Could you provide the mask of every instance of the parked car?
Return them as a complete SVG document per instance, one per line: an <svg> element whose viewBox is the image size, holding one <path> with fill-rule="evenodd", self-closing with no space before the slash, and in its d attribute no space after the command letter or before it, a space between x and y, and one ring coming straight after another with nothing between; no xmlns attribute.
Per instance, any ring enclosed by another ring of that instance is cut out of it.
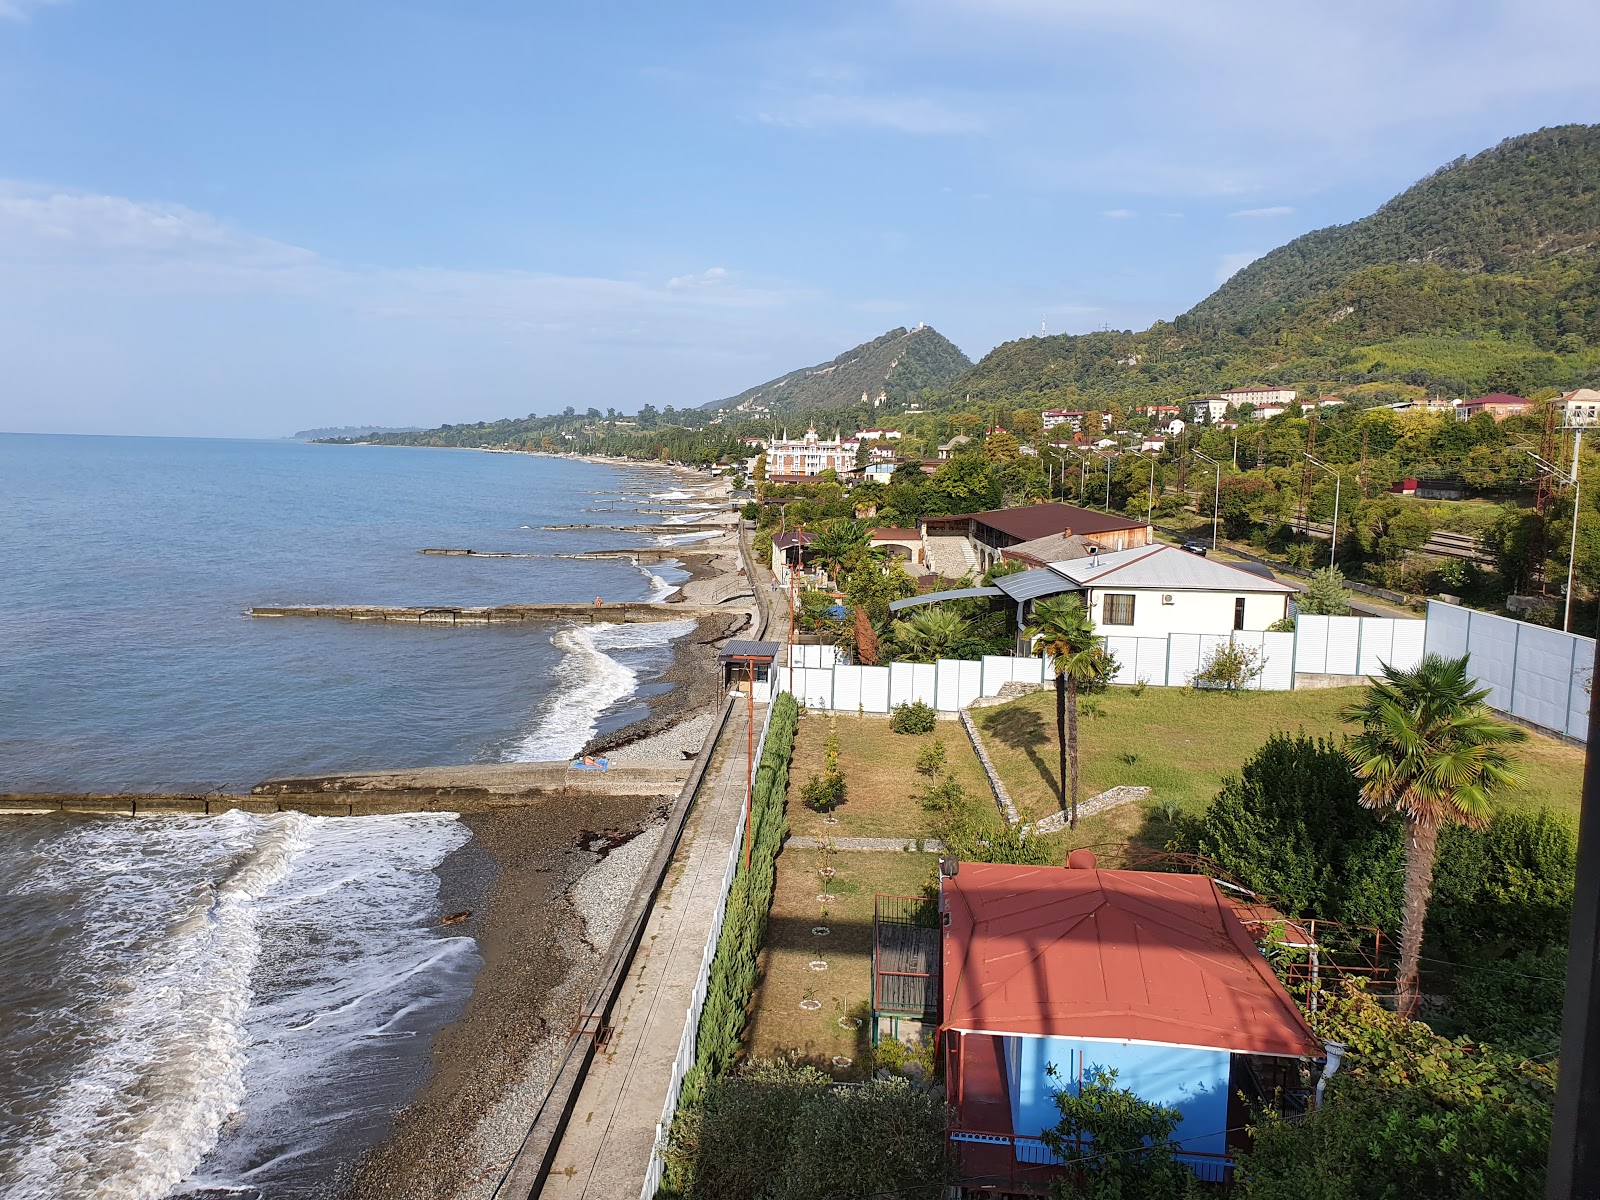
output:
<svg viewBox="0 0 1600 1200"><path fill-rule="evenodd" d="M1203 557L1207 555L1209 548L1206 544L1192 540L1188 540L1183 543L1182 548L1186 551Z"/></svg>

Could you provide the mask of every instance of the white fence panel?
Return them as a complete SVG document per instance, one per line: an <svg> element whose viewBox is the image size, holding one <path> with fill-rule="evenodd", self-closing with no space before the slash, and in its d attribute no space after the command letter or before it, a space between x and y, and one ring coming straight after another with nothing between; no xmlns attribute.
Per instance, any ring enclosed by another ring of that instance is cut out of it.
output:
<svg viewBox="0 0 1600 1200"><path fill-rule="evenodd" d="M985 655L982 659L982 695L988 697L996 696L1006 684L1012 682L1014 673L1013 660L1010 656L995 656Z"/></svg>
<svg viewBox="0 0 1600 1200"><path fill-rule="evenodd" d="M1573 660L1572 637L1559 631L1523 624L1517 632L1516 655L1510 713L1547 728L1564 730L1567 723Z"/></svg>
<svg viewBox="0 0 1600 1200"><path fill-rule="evenodd" d="M1349 675L1358 674L1361 617L1326 617L1328 628L1325 673Z"/></svg>
<svg viewBox="0 0 1600 1200"><path fill-rule="evenodd" d="M1384 663L1389 662L1392 656L1395 620L1391 618L1362 618L1358 667L1358 674L1375 676L1382 673Z"/></svg>
<svg viewBox="0 0 1600 1200"><path fill-rule="evenodd" d="M1045 682L1047 674L1044 661L1041 657L1013 657L1011 661L1013 665L1013 682L1037 684Z"/></svg>
<svg viewBox="0 0 1600 1200"><path fill-rule="evenodd" d="M919 702L933 705L935 698L936 666L931 664L892 663L890 667L890 702L892 707Z"/></svg>
<svg viewBox="0 0 1600 1200"><path fill-rule="evenodd" d="M1168 638L1139 637L1137 643L1133 683L1141 681L1152 685L1165 686L1168 682Z"/></svg>
<svg viewBox="0 0 1600 1200"><path fill-rule="evenodd" d="M1452 605L1430 602L1427 609L1424 652L1447 658L1458 658L1469 653L1469 640L1473 615L1471 611Z"/></svg>
<svg viewBox="0 0 1600 1200"><path fill-rule="evenodd" d="M1289 632L1267 632L1262 634L1265 665L1259 684L1260 690L1291 690L1294 682L1296 639L1294 634Z"/></svg>
<svg viewBox="0 0 1600 1200"><path fill-rule="evenodd" d="M1515 690L1517 647L1520 622L1475 613L1470 615L1469 638L1470 668L1480 684L1491 689L1487 702L1491 707L1510 713Z"/></svg>
<svg viewBox="0 0 1600 1200"><path fill-rule="evenodd" d="M1395 619L1391 656L1388 660L1389 664L1399 669L1414 669L1420 662L1423 656L1427 627L1427 621L1411 619Z"/></svg>
<svg viewBox="0 0 1600 1200"><path fill-rule="evenodd" d="M1264 633L1260 631L1237 630L1232 634L1232 641L1235 646L1256 651L1259 662L1265 667L1265 656ZM1258 690L1262 687L1260 675L1248 685L1253 690Z"/></svg>
<svg viewBox="0 0 1600 1200"><path fill-rule="evenodd" d="M1594 663L1592 640L1575 636L1573 640L1573 662L1570 685L1568 719L1563 731L1569 736L1586 741L1591 699L1589 688L1592 682Z"/></svg>
<svg viewBox="0 0 1600 1200"><path fill-rule="evenodd" d="M1199 667L1201 660L1200 646L1201 634L1170 634L1168 638L1169 644L1169 668L1167 686L1188 686Z"/></svg>
<svg viewBox="0 0 1600 1200"><path fill-rule="evenodd" d="M1116 658L1117 670L1111 681L1116 684L1130 684L1136 681L1137 675L1138 638L1131 636L1108 636L1104 639L1106 649Z"/></svg>
<svg viewBox="0 0 1600 1200"><path fill-rule="evenodd" d="M959 688L959 680L956 660L939 659L935 664L936 670L935 695L933 705L938 711L955 712L961 707L958 700Z"/></svg>
<svg viewBox="0 0 1600 1200"><path fill-rule="evenodd" d="M858 666L835 666L833 670L832 695L832 708L841 711L855 711L862 707L861 698L861 674L866 668Z"/></svg>
<svg viewBox="0 0 1600 1200"><path fill-rule="evenodd" d="M1296 647L1295 668L1297 672L1322 674L1327 672L1328 617L1317 615L1299 615L1296 621Z"/></svg>
<svg viewBox="0 0 1600 1200"><path fill-rule="evenodd" d="M811 668L799 668L793 671L795 697L808 708L827 709L832 707L832 687L835 669Z"/></svg>
<svg viewBox="0 0 1600 1200"><path fill-rule="evenodd" d="M889 703L890 689L890 667L861 667L861 706L865 711L875 713L888 713L891 707Z"/></svg>
<svg viewBox="0 0 1600 1200"><path fill-rule="evenodd" d="M957 706L964 709L982 695L982 663L977 661L960 660L957 667Z"/></svg>

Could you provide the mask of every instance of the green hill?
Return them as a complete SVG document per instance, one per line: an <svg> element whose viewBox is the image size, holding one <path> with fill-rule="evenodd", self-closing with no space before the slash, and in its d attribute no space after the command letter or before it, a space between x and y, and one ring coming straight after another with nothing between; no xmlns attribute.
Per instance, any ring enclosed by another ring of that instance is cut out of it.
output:
<svg viewBox="0 0 1600 1200"><path fill-rule="evenodd" d="M1248 384L1286 384L1317 391L1376 385L1462 394L1501 390L1517 393L1590 383L1600 376L1600 126L1572 125L1527 134L1440 169L1360 221L1307 233L1246 267L1186 314L1143 331L1026 339L997 347L949 389L950 398L970 392L988 401L1095 404L1170 401Z"/></svg>
<svg viewBox="0 0 1600 1200"><path fill-rule="evenodd" d="M777 415L838 409L859 404L864 392L873 400L883 391L895 405L921 396L925 389L938 390L948 385L972 366L971 361L952 343L928 325L910 331L899 327L841 354L833 360L784 375L703 408Z"/></svg>

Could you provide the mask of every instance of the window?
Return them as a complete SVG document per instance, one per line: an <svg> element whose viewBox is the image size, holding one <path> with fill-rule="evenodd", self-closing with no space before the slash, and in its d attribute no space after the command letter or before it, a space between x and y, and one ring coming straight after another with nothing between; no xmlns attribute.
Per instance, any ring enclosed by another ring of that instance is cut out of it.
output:
<svg viewBox="0 0 1600 1200"><path fill-rule="evenodd" d="M1103 625L1132 625L1134 621L1135 596L1130 594L1105 594L1103 602Z"/></svg>
<svg viewBox="0 0 1600 1200"><path fill-rule="evenodd" d="M1246 600L1243 596L1235 599L1233 630L1243 630L1245 627L1245 612Z"/></svg>

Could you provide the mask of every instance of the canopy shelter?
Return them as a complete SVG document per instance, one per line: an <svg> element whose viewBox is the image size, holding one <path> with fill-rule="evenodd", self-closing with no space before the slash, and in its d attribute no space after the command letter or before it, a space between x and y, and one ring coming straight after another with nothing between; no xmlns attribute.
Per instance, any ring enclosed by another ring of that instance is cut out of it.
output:
<svg viewBox="0 0 1600 1200"><path fill-rule="evenodd" d="M753 682L756 693L761 692L770 679L772 666L783 645L776 641L762 641L746 639L733 639L726 643L718 655L718 661L722 668L725 689L737 686L742 690Z"/></svg>
<svg viewBox="0 0 1600 1200"><path fill-rule="evenodd" d="M1214 881L1201 875L963 863L941 879L941 1021L952 1109L947 1133L966 1176L1004 1174L1022 1186L1044 1186L1060 1162L1039 1137L1060 1121L1053 1093L1079 1087L1099 1069L1117 1071L1117 1086L1180 1111L1179 1156L1203 1179L1223 1181L1231 1168L1229 1131L1246 1123L1238 1096L1298 1081L1300 1059L1321 1055L1320 1044Z"/></svg>

